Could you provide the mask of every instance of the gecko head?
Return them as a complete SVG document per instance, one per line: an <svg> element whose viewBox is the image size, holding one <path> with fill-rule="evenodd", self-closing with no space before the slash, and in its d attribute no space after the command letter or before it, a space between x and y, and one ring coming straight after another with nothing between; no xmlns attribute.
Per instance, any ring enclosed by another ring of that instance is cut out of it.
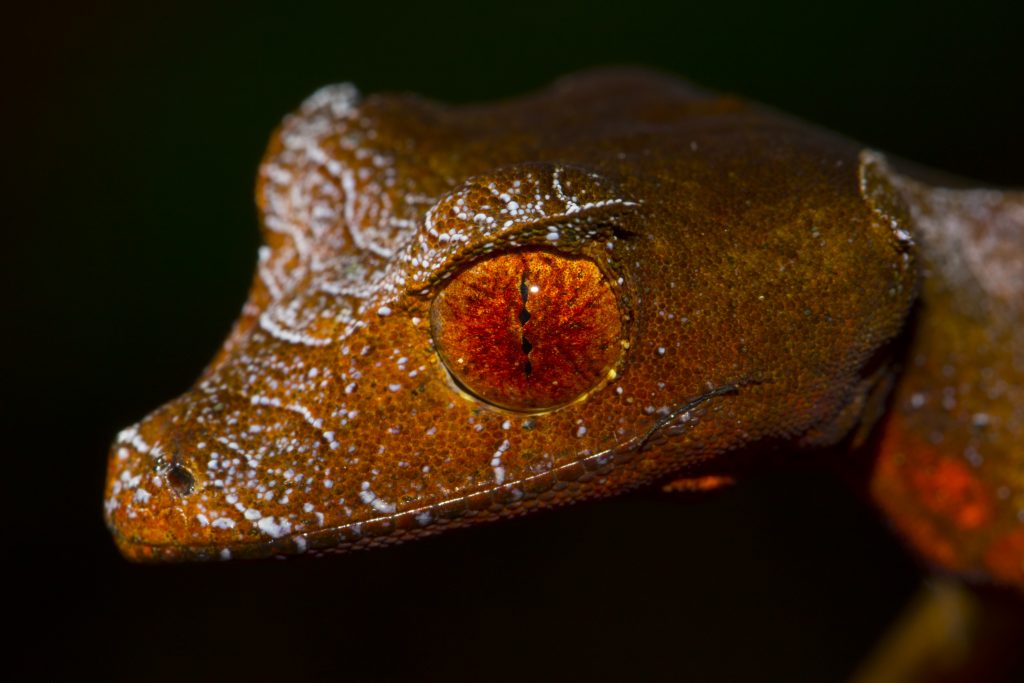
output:
<svg viewBox="0 0 1024 683"><path fill-rule="evenodd" d="M890 223L857 188L856 150L797 137L785 152L759 144L747 127L737 147L717 129L698 134L717 154L693 159L691 138L659 127L659 145L589 165L525 159L579 158L572 128L551 133L544 149L501 137L522 110L497 113L487 150L505 163L491 170L466 149L480 151L476 118L417 101L378 97L360 105L352 88L343 85L318 92L277 132L262 167L258 191L265 236L252 293L232 334L194 388L120 434L110 452L105 516L124 555L137 560L251 557L353 548L399 541L478 521L619 491L769 439L819 443L838 440L856 421L868 360L898 329L913 296L913 276ZM412 141L425 121L431 145L450 145L459 169L420 159ZM602 134L626 148L636 142L635 111L618 130L603 123ZM586 89L563 87L548 98L557 112ZM642 132L675 120L660 103Z"/></svg>
<svg viewBox="0 0 1024 683"><path fill-rule="evenodd" d="M631 345L635 291L615 247L631 251L628 218L640 205L598 174L574 166L532 163L514 166L468 180L430 205L402 249L383 255L384 245L354 253L338 252L297 232L270 237L244 318L194 388L121 433L111 450L106 506L107 520L124 554L136 560L261 556L375 543L434 531L481 517L529 509L542 494L608 470L617 456L628 457L639 445L616 447L647 432L589 418L585 409L598 394L615 403L613 388ZM666 417L641 413L641 426Z"/></svg>

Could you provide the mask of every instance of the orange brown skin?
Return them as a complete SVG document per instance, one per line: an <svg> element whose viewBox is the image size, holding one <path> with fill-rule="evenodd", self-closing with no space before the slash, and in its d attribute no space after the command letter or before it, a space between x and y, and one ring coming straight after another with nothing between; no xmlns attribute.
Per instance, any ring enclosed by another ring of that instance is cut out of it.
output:
<svg viewBox="0 0 1024 683"><path fill-rule="evenodd" d="M934 566L977 579L989 579L1024 590L1024 242L1024 194L986 190L951 190L934 188L899 177L895 183L910 207L926 275L903 372L881 430L871 493L904 537Z"/></svg>
<svg viewBox="0 0 1024 683"><path fill-rule="evenodd" d="M868 430L896 373L888 349L904 327L918 292L919 273L907 210L883 164L849 141L758 106L701 91L674 79L642 71L601 71L571 77L536 95L490 105L448 107L407 96L373 96L361 101L339 86L316 93L274 135L261 168L257 192L265 243L249 300L225 345L193 389L124 431L112 447L105 506L107 521L124 556L138 561L249 557L341 550L398 542L450 528L611 494L674 475L721 482L736 461L778 448L823 448ZM618 308L621 354L606 373L575 399L532 410L500 408L467 392L449 376L432 336L431 305L451 283L509 253L514 261L541 253L593 262Z"/></svg>

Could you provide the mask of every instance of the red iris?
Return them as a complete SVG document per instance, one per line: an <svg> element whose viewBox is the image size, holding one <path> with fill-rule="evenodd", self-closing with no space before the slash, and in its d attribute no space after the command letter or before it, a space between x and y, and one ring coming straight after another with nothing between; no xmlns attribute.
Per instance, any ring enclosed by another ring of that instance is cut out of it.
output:
<svg viewBox="0 0 1024 683"><path fill-rule="evenodd" d="M495 256L472 266L454 278L436 298L431 308L431 329L439 355L457 382L476 397L503 408L522 411L542 411L570 403L600 385L621 355L622 326L616 296L596 264L588 259L562 256L545 251L519 251Z"/></svg>

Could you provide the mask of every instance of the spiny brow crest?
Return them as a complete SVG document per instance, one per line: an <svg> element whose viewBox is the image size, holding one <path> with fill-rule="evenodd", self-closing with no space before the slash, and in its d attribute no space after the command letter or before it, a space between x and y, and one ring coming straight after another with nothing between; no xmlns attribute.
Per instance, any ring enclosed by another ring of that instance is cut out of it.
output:
<svg viewBox="0 0 1024 683"><path fill-rule="evenodd" d="M437 283L449 277L466 260L500 249L534 245L571 251L611 230L618 218L632 211L639 203L626 195L607 178L577 166L537 163L504 168L489 174L473 178L449 193L427 211L416 236L399 256L394 268L401 271L405 291L424 293Z"/></svg>

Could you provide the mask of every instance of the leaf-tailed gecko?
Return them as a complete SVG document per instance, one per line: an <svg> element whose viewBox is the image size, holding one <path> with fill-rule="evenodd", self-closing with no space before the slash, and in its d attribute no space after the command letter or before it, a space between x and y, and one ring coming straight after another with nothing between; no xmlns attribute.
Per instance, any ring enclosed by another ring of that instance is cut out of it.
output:
<svg viewBox="0 0 1024 683"><path fill-rule="evenodd" d="M450 107L411 96L361 96L349 85L328 86L312 95L275 132L259 171L257 194L264 238L249 299L224 346L190 391L120 433L110 451L105 517L123 554L133 560L221 559L325 552L393 543L465 525L606 495L658 480L677 490L717 486L773 451L876 449L871 493L902 535L930 562L1024 588L1024 346L1020 333L1024 282L1024 196L1018 192L937 189L895 173L881 154L761 106L698 89L667 76L638 70L605 70L568 77L536 95L492 104Z"/></svg>

